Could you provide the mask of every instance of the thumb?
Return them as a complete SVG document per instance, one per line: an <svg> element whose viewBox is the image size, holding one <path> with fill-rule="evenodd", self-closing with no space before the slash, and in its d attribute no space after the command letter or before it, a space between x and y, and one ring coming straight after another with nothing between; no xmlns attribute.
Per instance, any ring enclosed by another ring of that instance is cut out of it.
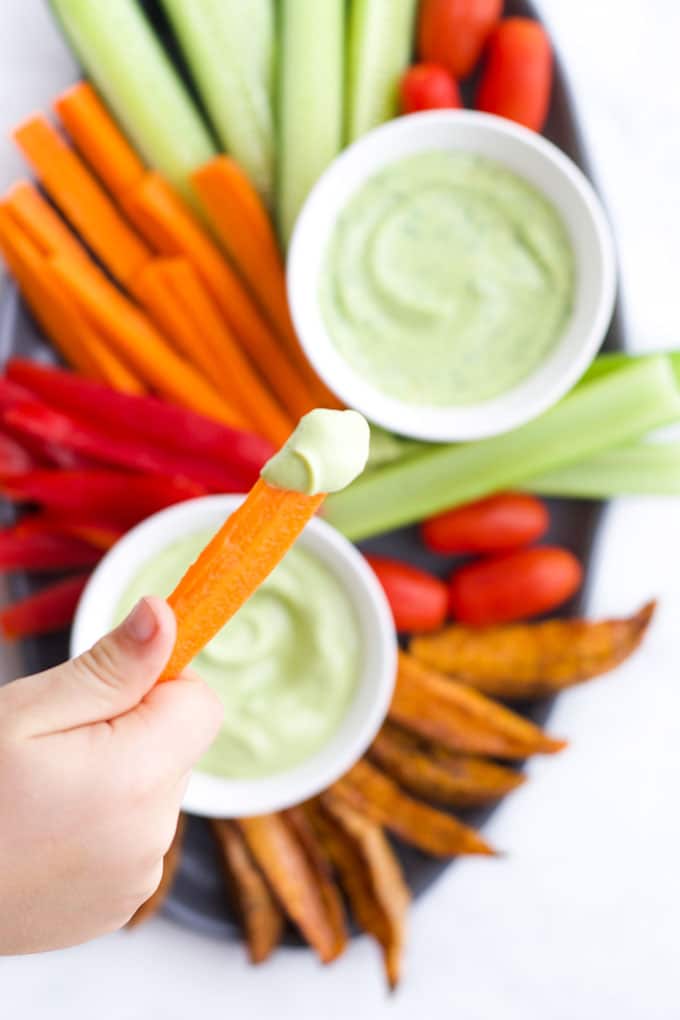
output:
<svg viewBox="0 0 680 1020"><path fill-rule="evenodd" d="M57 732L111 719L125 713L137 705L153 686L170 656L175 641L176 627L173 611L162 599L143 598L120 625L80 656L48 671L15 681L2 691L2 710L14 715L15 728L20 727L23 732L35 735Z"/></svg>

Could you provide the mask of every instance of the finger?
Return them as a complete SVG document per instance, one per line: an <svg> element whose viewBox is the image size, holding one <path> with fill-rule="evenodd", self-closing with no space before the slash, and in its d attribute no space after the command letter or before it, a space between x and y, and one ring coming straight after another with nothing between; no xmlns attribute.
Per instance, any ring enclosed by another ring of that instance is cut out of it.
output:
<svg viewBox="0 0 680 1020"><path fill-rule="evenodd" d="M193 767L213 741L221 726L223 715L223 707L218 697L205 682L193 674L185 673L174 681L157 685L137 707L112 722L112 736L114 744L124 750L128 762L139 775L151 776L159 783L180 781Z"/></svg>
<svg viewBox="0 0 680 1020"><path fill-rule="evenodd" d="M12 714L22 732L38 735L57 732L115 718L139 704L155 683L170 655L175 641L176 625L173 612L162 599L146 598L140 601L123 623L80 656L53 669L14 682L3 689L0 711Z"/></svg>

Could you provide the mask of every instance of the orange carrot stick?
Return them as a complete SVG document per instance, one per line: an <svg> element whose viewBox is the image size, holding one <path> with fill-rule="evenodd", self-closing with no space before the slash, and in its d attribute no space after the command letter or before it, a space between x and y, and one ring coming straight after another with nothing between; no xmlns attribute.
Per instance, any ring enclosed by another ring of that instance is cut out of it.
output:
<svg viewBox="0 0 680 1020"><path fill-rule="evenodd" d="M162 271L170 291L176 294L186 313L193 319L197 331L208 349L210 358L221 383L229 379L236 403L259 432L278 445L284 442L294 427L295 421L285 413L263 384L226 325L218 308L192 265L185 259L168 259L163 262Z"/></svg>
<svg viewBox="0 0 680 1020"><path fill-rule="evenodd" d="M272 223L265 207L250 181L236 161L225 155L218 155L196 170L192 176L197 189L210 215L213 209L219 214L219 219L230 236L223 241L232 250L238 248L234 255L240 256L241 252L247 257L248 248L240 249L241 241L240 232L245 229L248 236L245 241L253 238L260 247L260 252L266 252L268 259L283 268L283 263ZM218 222L213 225L218 229ZM236 231L236 236L231 236Z"/></svg>
<svg viewBox="0 0 680 1020"><path fill-rule="evenodd" d="M261 306L279 333L285 336L291 329L286 293L284 267L271 222L262 203L247 177L233 159L222 155L213 159L193 173L192 180L218 237L256 296Z"/></svg>
<svg viewBox="0 0 680 1020"><path fill-rule="evenodd" d="M270 439L277 445L285 441L294 424L284 413L270 395L231 335L209 293L191 264L184 258L163 258L150 261L131 285L131 290L150 315L185 357L209 379L218 379L221 392L231 405L239 410L250 429Z"/></svg>
<svg viewBox="0 0 680 1020"><path fill-rule="evenodd" d="M49 203L29 181L20 181L11 186L3 198L2 204L9 212L40 252L45 255L61 252L77 258L87 259L86 251L79 241Z"/></svg>
<svg viewBox="0 0 680 1020"><path fill-rule="evenodd" d="M153 258L130 283L130 293L143 307L150 317L181 354L185 357L208 378L215 378L216 366L209 349L197 327L195 320L185 308L176 292L170 289L163 270L166 259ZM228 398L228 381L220 380L220 387Z"/></svg>
<svg viewBox="0 0 680 1020"><path fill-rule="evenodd" d="M301 372L293 365L238 276L224 258L218 248L180 198L158 173L148 172L140 184L126 197L125 210L133 223L155 250L164 255L183 255L193 264L217 303L227 323L260 373L295 420L316 406L315 391L303 380Z"/></svg>
<svg viewBox="0 0 680 1020"><path fill-rule="evenodd" d="M160 679L167 680L178 675L254 592L284 556L323 501L324 494L310 495L273 487L260 478L243 503L229 518L186 573L168 599L177 619L177 637L174 649Z"/></svg>
<svg viewBox="0 0 680 1020"><path fill-rule="evenodd" d="M315 374L301 348L290 315L287 297L284 267L271 222L259 196L247 177L235 161L225 156L218 156L202 166L192 174L192 180L217 235L258 300L263 310L281 338L314 394L317 403L336 408L342 406Z"/></svg>
<svg viewBox="0 0 680 1020"><path fill-rule="evenodd" d="M116 278L125 285L150 257L149 249L125 221L109 198L74 151L61 138L57 131L41 116L34 116L23 123L14 131L14 138L52 198L87 243Z"/></svg>
<svg viewBox="0 0 680 1020"><path fill-rule="evenodd" d="M78 262L63 255L50 257L49 262L62 284L77 303L85 316L112 344L115 351L133 366L143 380L160 394L182 405L233 426L243 427L244 423L236 410L230 407L206 379L187 361L176 354L142 311L133 304L92 265L87 273Z"/></svg>
<svg viewBox="0 0 680 1020"><path fill-rule="evenodd" d="M145 172L144 165L121 131L105 105L89 82L81 81L61 94L54 103L54 107L64 127L75 146L109 192L119 201L142 180Z"/></svg>
<svg viewBox="0 0 680 1020"><path fill-rule="evenodd" d="M93 327L88 323L51 273L45 259L4 207L0 207L0 248L28 303L38 322L66 360L82 374L106 383L126 393L145 393L145 388L134 374L106 345Z"/></svg>
<svg viewBox="0 0 680 1020"><path fill-rule="evenodd" d="M103 381L90 348L82 346L77 332L69 329L66 318L62 314L63 310L51 300L46 291L45 278L35 270L31 262L34 252L28 253L24 247L25 239L14 239L9 232L7 222L0 215L0 246L4 259L33 315L39 325L68 363L84 376Z"/></svg>

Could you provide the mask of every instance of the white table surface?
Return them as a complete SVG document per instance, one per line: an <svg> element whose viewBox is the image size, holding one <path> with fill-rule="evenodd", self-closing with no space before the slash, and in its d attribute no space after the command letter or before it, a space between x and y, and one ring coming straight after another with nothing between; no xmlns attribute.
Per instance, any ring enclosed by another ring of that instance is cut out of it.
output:
<svg viewBox="0 0 680 1020"><path fill-rule="evenodd" d="M680 1015L677 948L680 753L677 734L680 703L680 504L674 500L628 500L610 508L601 536L589 607L594 614L629 612L653 593L661 598L660 612L642 652L614 674L562 697L550 723L553 731L570 739L571 747L557 759L532 763L529 783L496 812L485 834L508 854L501 859L459 862L413 910L406 978L396 997L386 997L376 951L365 939L357 940L336 965L324 972L308 953L283 950L262 970L247 967L240 947L199 937L158 918L138 932L113 935L79 948L40 957L0 959L0 1014L4 1019L65 1018L69 1020L185 1020L189 1015L302 1020L421 1016L467 1020L642 1020L665 1020ZM680 5L674 0L545 0L543 7L571 75L596 170L618 234L630 343L639 350L680 342L680 200L680 92L677 87ZM73 79L74 68L40 0L2 0L0 7L0 139L19 117L47 105L58 89ZM0 185L8 184L23 168L8 141L0 141Z"/></svg>

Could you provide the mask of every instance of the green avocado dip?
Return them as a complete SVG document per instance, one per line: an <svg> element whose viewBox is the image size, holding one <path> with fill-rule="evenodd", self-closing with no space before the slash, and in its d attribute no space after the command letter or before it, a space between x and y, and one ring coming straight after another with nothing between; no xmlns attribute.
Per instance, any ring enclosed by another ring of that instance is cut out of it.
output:
<svg viewBox="0 0 680 1020"><path fill-rule="evenodd" d="M570 315L574 290L574 256L565 226L553 205L529 183L494 161L465 153L433 151L402 158L367 181L349 200L332 231L321 278L320 299L323 320L334 345L350 366L380 391L404 402L424 406L467 405L494 398L525 380L554 349Z"/></svg>
<svg viewBox="0 0 680 1020"><path fill-rule="evenodd" d="M220 733L197 767L204 772L231 778L257 778L284 771L316 753L336 731L354 694L359 672L360 638L358 623L350 598L336 577L318 558L298 546L293 548L270 576L195 659L192 666L220 696L226 713ZM211 538L211 533L201 532L180 539L144 564L126 591L116 615L122 619L142 595L155 594L165 598Z"/></svg>
<svg viewBox="0 0 680 1020"><path fill-rule="evenodd" d="M301 418L296 428L283 446L262 468L261 476L269 484L279 488L290 489L311 495L337 492L348 486L363 470L368 460L371 435L368 423L362 415L352 410L341 411L316 408Z"/></svg>

